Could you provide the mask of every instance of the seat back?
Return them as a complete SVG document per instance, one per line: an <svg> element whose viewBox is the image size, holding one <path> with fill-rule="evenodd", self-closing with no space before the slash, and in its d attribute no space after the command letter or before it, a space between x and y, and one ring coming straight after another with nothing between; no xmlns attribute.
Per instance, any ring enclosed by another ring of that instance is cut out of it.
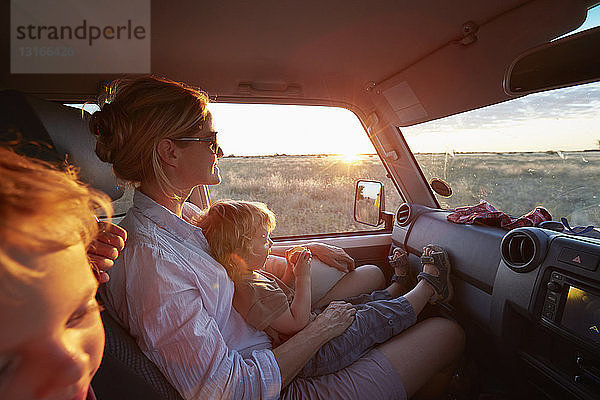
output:
<svg viewBox="0 0 600 400"><path fill-rule="evenodd" d="M102 316L106 337L104 354L102 364L91 382L98 399L153 399L182 400L181 396L170 384L154 364L142 354L136 342L116 320L107 311L103 311Z"/></svg>
<svg viewBox="0 0 600 400"><path fill-rule="evenodd" d="M103 191L114 200L120 198L124 191L123 185L119 185L110 164L102 162L95 154L96 137L89 132L88 125L89 113L57 103L40 99L14 90L2 90L0 94L0 144L8 144L21 154L55 163L61 163L67 161L80 169L80 179L94 188Z"/></svg>

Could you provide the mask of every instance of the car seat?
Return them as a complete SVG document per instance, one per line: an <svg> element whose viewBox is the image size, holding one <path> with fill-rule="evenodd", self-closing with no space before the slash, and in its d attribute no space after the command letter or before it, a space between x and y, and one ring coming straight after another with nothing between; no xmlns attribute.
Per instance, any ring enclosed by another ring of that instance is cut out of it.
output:
<svg viewBox="0 0 600 400"><path fill-rule="evenodd" d="M108 194L114 201L121 197L124 190L118 184L110 165L99 160L94 152L96 139L88 130L89 113L54 102L44 100L13 90L1 90L0 95L0 145L8 145L21 154L46 160L53 163L62 164L66 160L71 164L79 168L81 180L92 187ZM106 334L105 349L102 363L92 382L92 386L99 400L111 399L169 399L178 400L182 398L150 360L142 353L135 340L117 321L104 310L102 317Z"/></svg>

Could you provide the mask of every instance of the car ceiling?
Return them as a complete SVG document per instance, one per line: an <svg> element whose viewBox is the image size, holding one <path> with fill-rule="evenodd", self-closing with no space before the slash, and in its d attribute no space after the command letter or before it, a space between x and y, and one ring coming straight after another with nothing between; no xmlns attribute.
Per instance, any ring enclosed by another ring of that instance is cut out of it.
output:
<svg viewBox="0 0 600 400"><path fill-rule="evenodd" d="M410 125L508 99L502 88L503 75L510 62L523 51L574 29L585 20L586 10L596 2L591 0L488 0L418 1L381 0L373 1L224 1L210 2L186 0L182 1L151 1L151 72L201 87L220 101L336 105L347 106L363 116L375 112L396 125ZM103 82L114 79L116 75L80 74L10 74L10 4L5 0L2 4L1 49L4 55L0 70L0 88L12 88L58 100L86 100L97 93ZM472 20L478 28L475 41L463 34L463 25Z"/></svg>

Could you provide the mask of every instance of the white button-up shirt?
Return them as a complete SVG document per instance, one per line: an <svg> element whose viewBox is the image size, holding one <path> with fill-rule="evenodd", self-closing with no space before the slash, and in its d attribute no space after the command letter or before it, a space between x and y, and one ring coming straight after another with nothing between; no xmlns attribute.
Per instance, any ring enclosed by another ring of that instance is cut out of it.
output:
<svg viewBox="0 0 600 400"><path fill-rule="evenodd" d="M280 372L266 334L249 326L232 306L234 287L224 268L209 255L209 246L200 229L188 223L137 190L133 205L121 224L129 233L125 248L110 271L110 280L100 291L107 308L115 312L134 337L144 354L155 363L185 399L208 399L227 398L238 399L277 398L281 387ZM198 211L193 205L186 203L185 215Z"/></svg>

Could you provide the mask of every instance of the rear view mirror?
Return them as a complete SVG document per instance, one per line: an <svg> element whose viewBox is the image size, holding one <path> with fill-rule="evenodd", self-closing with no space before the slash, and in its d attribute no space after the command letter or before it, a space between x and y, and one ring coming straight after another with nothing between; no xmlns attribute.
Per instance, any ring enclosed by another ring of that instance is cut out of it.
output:
<svg viewBox="0 0 600 400"><path fill-rule="evenodd" d="M354 219L358 222L367 225L376 227L383 222L382 215L382 210L385 208L384 187L382 183L378 181L359 180L356 184L354 207Z"/></svg>
<svg viewBox="0 0 600 400"><path fill-rule="evenodd" d="M598 27L541 45L528 51L521 55L509 66L504 79L504 89L507 94L520 95L551 89L592 82L600 79L600 27Z"/></svg>

